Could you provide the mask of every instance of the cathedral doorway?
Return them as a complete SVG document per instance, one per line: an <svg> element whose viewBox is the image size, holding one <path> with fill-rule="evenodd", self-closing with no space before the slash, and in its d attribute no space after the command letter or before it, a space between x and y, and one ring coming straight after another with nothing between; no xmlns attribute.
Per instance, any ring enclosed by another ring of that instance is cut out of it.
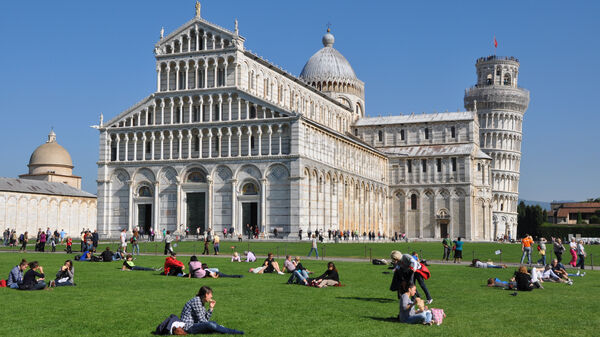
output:
<svg viewBox="0 0 600 337"><path fill-rule="evenodd" d="M186 193L187 213L187 226L190 230L191 233L198 233L198 228L200 228L200 233L204 233L206 229L206 200L206 195L203 191L198 193Z"/></svg>
<svg viewBox="0 0 600 337"><path fill-rule="evenodd" d="M245 229L247 224L248 224L252 232L252 233L256 233L257 228L259 233L262 230L258 226L258 202L242 202L242 222Z"/></svg>
<svg viewBox="0 0 600 337"><path fill-rule="evenodd" d="M440 233L442 238L445 238L448 233L448 221L440 221Z"/></svg>
<svg viewBox="0 0 600 337"><path fill-rule="evenodd" d="M138 204L138 221L137 225L145 234L150 233L152 226L152 204Z"/></svg>

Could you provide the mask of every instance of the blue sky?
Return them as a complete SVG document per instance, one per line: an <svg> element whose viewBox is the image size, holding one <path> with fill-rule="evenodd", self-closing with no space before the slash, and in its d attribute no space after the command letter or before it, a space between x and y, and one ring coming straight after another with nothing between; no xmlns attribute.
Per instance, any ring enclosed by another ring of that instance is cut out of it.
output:
<svg viewBox="0 0 600 337"><path fill-rule="evenodd" d="M521 198L535 200L572 199L577 200L600 196L600 112L596 100L600 92L600 49L598 41L600 2L518 1L438 1L202 1L202 17L221 26L232 29L235 17L239 20L240 33L246 38L246 47L297 76L311 55L322 47L321 38L329 22L336 39L335 46L351 63L357 75L366 84L366 111L370 115L463 110L464 89L476 83L474 61L493 52L492 40L495 34L499 44L497 54L517 56L521 62L519 85L531 91L531 102L524 121L520 190ZM1 101L0 152L5 160L0 168L0 176L13 177L26 172L30 153L45 140L52 125L60 142L72 155L75 167L74 173L83 177L83 189L95 193L98 155L98 133L88 125L97 124L100 112L110 119L155 90L155 65L152 51L162 25L168 34L194 16L194 1L107 1L3 1L0 5L0 30L2 34L0 97Z"/></svg>

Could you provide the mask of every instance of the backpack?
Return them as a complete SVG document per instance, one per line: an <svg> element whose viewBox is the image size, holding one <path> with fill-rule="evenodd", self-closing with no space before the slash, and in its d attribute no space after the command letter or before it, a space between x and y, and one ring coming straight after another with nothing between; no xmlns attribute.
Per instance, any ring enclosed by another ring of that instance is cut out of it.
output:
<svg viewBox="0 0 600 337"><path fill-rule="evenodd" d="M24 239L24 234L21 234L19 237L19 243L23 243Z"/></svg>
<svg viewBox="0 0 600 337"><path fill-rule="evenodd" d="M442 323L444 318L446 318L446 314L445 314L443 309L441 309L431 308L430 310L432 314L432 319L435 320L437 325L443 324Z"/></svg>
<svg viewBox="0 0 600 337"><path fill-rule="evenodd" d="M431 274L427 267L423 264L421 264L421 268L416 270L415 269L415 273L417 273L421 275L425 280L428 280L430 278Z"/></svg>
<svg viewBox="0 0 600 337"><path fill-rule="evenodd" d="M372 262L373 265L386 265L388 264L386 260L384 259L373 259Z"/></svg>
<svg viewBox="0 0 600 337"><path fill-rule="evenodd" d="M155 331L156 336L157 335L169 335L171 330L171 326L172 326L174 322L180 321L179 317L173 314L171 314L171 315L158 325Z"/></svg>

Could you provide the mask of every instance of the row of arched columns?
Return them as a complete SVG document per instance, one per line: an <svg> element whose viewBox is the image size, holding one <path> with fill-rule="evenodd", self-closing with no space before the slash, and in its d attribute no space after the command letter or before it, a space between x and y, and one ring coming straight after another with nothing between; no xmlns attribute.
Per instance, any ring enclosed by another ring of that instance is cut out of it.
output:
<svg viewBox="0 0 600 337"><path fill-rule="evenodd" d="M126 161L163 160L205 158L221 158L251 156L268 156L290 154L290 125L286 123L266 123L237 126L197 128L169 130L112 132L107 135L106 145L106 161Z"/></svg>
<svg viewBox="0 0 600 337"><path fill-rule="evenodd" d="M518 193L519 176L518 174L502 173L494 173L493 176L493 187L492 187L494 191L500 191L507 192Z"/></svg>
<svg viewBox="0 0 600 337"><path fill-rule="evenodd" d="M196 25L195 26L180 33L180 34L169 39L169 41L161 42L164 45L155 51L158 55L165 54L176 54L196 51L207 50L223 49L231 46L231 41L217 33L201 28Z"/></svg>
<svg viewBox="0 0 600 337"><path fill-rule="evenodd" d="M510 132L482 132L480 137L481 137L480 143L482 148L487 149L505 150L512 151L521 152L521 147L522 135Z"/></svg>
<svg viewBox="0 0 600 337"><path fill-rule="evenodd" d="M517 213L518 195L510 193L498 193L494 192L493 201L494 210L499 212L512 213Z"/></svg>
<svg viewBox="0 0 600 337"><path fill-rule="evenodd" d="M226 93L179 96L174 96L154 99L144 105L111 126L116 127L131 127L153 125L163 125L186 124L206 122L251 120L280 118L284 116L278 111L252 102L248 99L236 94Z"/></svg>
<svg viewBox="0 0 600 337"><path fill-rule="evenodd" d="M520 155L515 153L493 152L489 152L488 155L493 158L493 169L498 170L518 172L520 171Z"/></svg>
<svg viewBox="0 0 600 337"><path fill-rule="evenodd" d="M330 165L376 181L382 181L387 175L387 158L367 150L363 147L344 140L328 132L324 131L319 128L305 123L304 132L305 130L302 154L316 161Z"/></svg>
<svg viewBox="0 0 600 337"><path fill-rule="evenodd" d="M236 86L238 82L235 59L233 55L220 56L197 58L182 60L172 60L158 61L157 68L157 91L160 92L178 90L187 90L205 88L213 88L231 86Z"/></svg>
<svg viewBox="0 0 600 337"><path fill-rule="evenodd" d="M523 115L519 113L513 112L480 112L479 115L480 129L500 129L517 132L522 132L522 127Z"/></svg>
<svg viewBox="0 0 600 337"><path fill-rule="evenodd" d="M391 233L388 221L387 206L387 191L385 187L352 175L347 175L331 170L321 170L314 167L305 167L303 174L303 197L306 215L306 230L313 231L342 230L358 231L361 236L363 232L375 231L390 237Z"/></svg>

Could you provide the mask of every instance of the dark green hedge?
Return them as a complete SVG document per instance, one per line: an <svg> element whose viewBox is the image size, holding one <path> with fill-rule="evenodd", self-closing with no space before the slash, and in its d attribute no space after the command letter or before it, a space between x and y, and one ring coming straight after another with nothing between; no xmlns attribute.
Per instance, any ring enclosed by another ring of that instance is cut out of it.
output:
<svg viewBox="0 0 600 337"><path fill-rule="evenodd" d="M554 225L544 224L538 227L537 231L538 233L538 237L543 237L547 238L552 237L559 237L564 238L568 236L568 234L581 234L582 237L600 237L600 226L594 225Z"/></svg>

